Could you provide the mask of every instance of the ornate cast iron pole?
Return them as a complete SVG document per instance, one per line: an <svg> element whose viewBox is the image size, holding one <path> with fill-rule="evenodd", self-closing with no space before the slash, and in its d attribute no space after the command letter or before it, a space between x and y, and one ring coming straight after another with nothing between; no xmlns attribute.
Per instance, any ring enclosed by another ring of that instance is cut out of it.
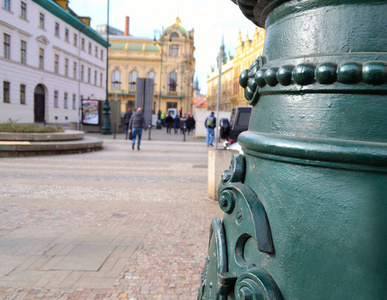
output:
<svg viewBox="0 0 387 300"><path fill-rule="evenodd" d="M229 169L224 172L219 189L219 204L224 213L223 221L216 219L212 222L207 260L203 275L198 299L385 299L387 295L387 117L387 0L236 0L244 15L257 25L267 29L263 56L258 57L240 76L240 84L245 90L245 97L253 108L248 131L241 134L238 140L245 154L234 156Z"/></svg>
<svg viewBox="0 0 387 300"><path fill-rule="evenodd" d="M103 107L103 117L101 130L101 134L112 134L111 126L110 111L110 107L108 99L108 76L109 72L108 67L108 62L109 42L109 10L110 4L109 0L107 0L107 42L106 69L106 98Z"/></svg>

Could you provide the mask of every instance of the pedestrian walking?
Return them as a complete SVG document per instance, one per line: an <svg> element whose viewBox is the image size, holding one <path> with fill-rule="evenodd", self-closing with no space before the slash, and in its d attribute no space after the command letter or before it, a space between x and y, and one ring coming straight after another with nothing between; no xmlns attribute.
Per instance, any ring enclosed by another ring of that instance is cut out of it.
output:
<svg viewBox="0 0 387 300"><path fill-rule="evenodd" d="M165 119L165 122L167 127L166 132L170 134L171 132L172 126L173 128L174 121L170 113Z"/></svg>
<svg viewBox="0 0 387 300"><path fill-rule="evenodd" d="M136 137L138 137L137 150L140 150L140 146L142 133L143 128L145 133L146 133L146 127L144 115L142 113L142 107L138 107L136 113L132 115L132 116L129 123L129 131L131 131L133 135L132 140L132 150L134 150L136 139Z"/></svg>
<svg viewBox="0 0 387 300"><path fill-rule="evenodd" d="M205 123L204 124L207 130L206 140L207 146L213 146L212 142L213 143L215 132L214 128L216 127L216 119L214 115L214 112L210 112L212 113L205 119Z"/></svg>
<svg viewBox="0 0 387 300"><path fill-rule="evenodd" d="M186 121L187 131L189 135L191 131L193 131L194 126L194 122L195 122L193 118L190 114L188 114L187 123Z"/></svg>
<svg viewBox="0 0 387 300"><path fill-rule="evenodd" d="M176 113L176 115L174 119L174 130L175 134L177 134L180 126L180 119L178 115Z"/></svg>
<svg viewBox="0 0 387 300"><path fill-rule="evenodd" d="M124 115L125 132L125 139L128 139L128 132L129 126L129 122L133 113L132 112L130 108L128 108Z"/></svg>
<svg viewBox="0 0 387 300"><path fill-rule="evenodd" d="M165 115L162 111L160 115L161 126L164 126L165 124Z"/></svg>
<svg viewBox="0 0 387 300"><path fill-rule="evenodd" d="M184 134L186 129L186 124L187 120L186 115L185 113L180 119L180 133Z"/></svg>

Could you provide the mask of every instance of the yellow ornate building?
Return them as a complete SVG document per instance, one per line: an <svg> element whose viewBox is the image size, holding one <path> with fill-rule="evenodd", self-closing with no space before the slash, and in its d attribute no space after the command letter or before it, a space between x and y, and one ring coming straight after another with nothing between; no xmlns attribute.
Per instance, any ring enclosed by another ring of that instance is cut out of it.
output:
<svg viewBox="0 0 387 300"><path fill-rule="evenodd" d="M239 84L239 75L244 69L248 69L250 65L258 56L262 55L265 37L265 30L256 27L251 41L247 35L246 40L242 41L241 33L239 32L237 44L234 57L228 56L224 58L222 66L221 87L221 92L219 106L219 110L230 111L233 107L240 106L248 106L247 101L244 96L243 91ZM218 90L218 83L219 69L217 64L215 68L212 68L207 80L207 106L208 110L216 110Z"/></svg>
<svg viewBox="0 0 387 300"><path fill-rule="evenodd" d="M193 99L193 78L195 70L194 45L194 30L188 31L183 27L179 18L177 18L175 23L163 30L159 39L138 38L130 35L129 30L128 19L127 17L125 32L123 36L110 36L109 41L111 45L109 49L109 63L108 70L109 74L108 95L109 100L117 99L121 101L121 112L126 111L126 108L135 108L136 85L137 78L152 78L154 81L154 94L152 110L155 114L160 110L165 113L168 108L177 108L183 113L189 113L192 111Z"/></svg>

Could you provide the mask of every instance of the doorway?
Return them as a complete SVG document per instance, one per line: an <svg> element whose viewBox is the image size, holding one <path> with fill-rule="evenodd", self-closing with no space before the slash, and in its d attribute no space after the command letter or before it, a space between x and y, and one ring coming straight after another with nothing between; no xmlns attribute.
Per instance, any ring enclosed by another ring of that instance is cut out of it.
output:
<svg viewBox="0 0 387 300"><path fill-rule="evenodd" d="M39 84L35 87L34 94L34 122L41 123L45 122L45 92L44 87L40 84Z"/></svg>

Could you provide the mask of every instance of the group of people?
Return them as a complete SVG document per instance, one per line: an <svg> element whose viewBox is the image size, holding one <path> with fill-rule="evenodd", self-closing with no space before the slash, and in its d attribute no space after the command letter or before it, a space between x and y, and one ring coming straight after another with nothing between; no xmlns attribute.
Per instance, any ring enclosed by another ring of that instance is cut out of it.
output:
<svg viewBox="0 0 387 300"><path fill-rule="evenodd" d="M174 129L174 133L177 134L180 129L180 133L188 132L186 133L190 134L195 128L196 121L195 121L194 117L189 114L188 113L188 117L182 116L184 117L180 117L176 114L175 118L174 119L170 113L165 119L166 132L170 134L172 130L173 127Z"/></svg>
<svg viewBox="0 0 387 300"><path fill-rule="evenodd" d="M146 134L146 128L145 119L140 106L133 115L131 109L128 109L124 116L125 129L126 139L132 139L132 151L135 147L136 139L138 140L137 145L137 150L140 150L140 147L142 132L144 130ZM187 129L188 135L195 127L195 121L194 117L188 114L188 118L183 117L179 118L177 114L174 119L171 114L165 118L165 122L167 129L167 133L171 133L172 126L176 135L180 129L181 134ZM206 141L207 147L213 146L213 141L215 136L216 118L213 111L205 120L204 124L207 132L206 137Z"/></svg>

